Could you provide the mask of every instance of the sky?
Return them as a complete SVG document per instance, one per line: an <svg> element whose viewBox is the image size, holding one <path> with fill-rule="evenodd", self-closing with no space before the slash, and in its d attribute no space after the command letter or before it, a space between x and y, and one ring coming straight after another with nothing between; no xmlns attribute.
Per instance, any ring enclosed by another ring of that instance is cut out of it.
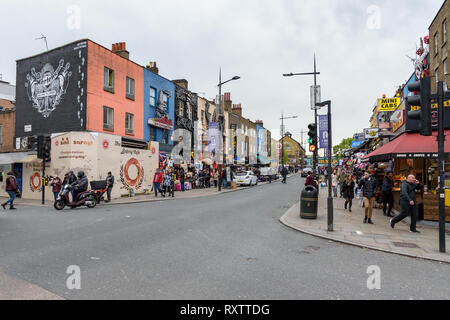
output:
<svg viewBox="0 0 450 320"><path fill-rule="evenodd" d="M218 94L219 69L222 68L222 79L226 80L238 75L241 79L223 85L223 92L231 92L232 103L242 103L244 117L254 120L263 120L265 128L271 130L273 138L280 138L281 114L300 117L285 121L286 129L300 142L302 129L306 141L308 124L314 122L314 114L310 106L310 86L314 84L313 76L282 77L286 73L313 72L314 53L317 59L318 83L321 87L322 100L332 100L333 145L369 126L369 120L375 103L382 95L393 96L398 86L407 81L415 69L406 54L413 58L421 37L428 35L428 28L444 1L440 0L276 0L127 0L90 1L64 0L0 0L0 10L2 14L2 31L0 35L0 70L3 80L15 84L16 60L45 52L45 41L35 39L45 34L50 49L84 38L88 38L108 48L114 43L125 42L131 59L143 67L156 60L161 75L169 79L188 79L190 90L211 99ZM326 110L320 110L318 114L326 114Z"/></svg>

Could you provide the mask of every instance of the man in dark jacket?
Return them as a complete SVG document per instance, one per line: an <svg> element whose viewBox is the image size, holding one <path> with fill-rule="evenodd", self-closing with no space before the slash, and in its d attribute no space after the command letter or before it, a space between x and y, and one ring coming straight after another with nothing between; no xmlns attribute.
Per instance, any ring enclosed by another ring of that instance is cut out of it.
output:
<svg viewBox="0 0 450 320"><path fill-rule="evenodd" d="M372 217L372 211L374 203L377 190L377 182L375 178L367 171L364 176L359 183L359 188L362 188L363 192L363 198L365 210L365 214L364 223L373 224Z"/></svg>
<svg viewBox="0 0 450 320"><path fill-rule="evenodd" d="M114 184L115 180L113 174L112 176L112 172L108 172L108 175L106 179L107 187L107 201L105 202L109 203L111 200L111 194Z"/></svg>
<svg viewBox="0 0 450 320"><path fill-rule="evenodd" d="M417 215L417 211L416 190L421 190L422 186L416 179L414 175L409 175L407 180L402 182L400 197L400 205L402 210L401 214L396 217L390 221L391 228L395 228L395 224L410 216L411 218L410 232L415 233L421 233L416 230Z"/></svg>
<svg viewBox="0 0 450 320"><path fill-rule="evenodd" d="M10 203L10 210L15 210L14 203L13 203L16 197L16 193L18 189L18 185L17 181L13 172L9 172L7 175L6 184L6 191L8 194L10 198L9 200L2 204L3 209L6 209L6 205Z"/></svg>
<svg viewBox="0 0 450 320"><path fill-rule="evenodd" d="M382 187L383 209L383 215L386 216L393 217L391 213L393 206L394 201L392 192L393 184L392 176L393 176L392 172L388 172L385 177L383 181ZM389 206L389 209L387 209L387 206Z"/></svg>
<svg viewBox="0 0 450 320"><path fill-rule="evenodd" d="M282 172L281 170L281 174L283 178L282 183L287 184L287 179L288 171L286 167L283 167Z"/></svg>
<svg viewBox="0 0 450 320"><path fill-rule="evenodd" d="M73 184L72 182L72 186L74 190L74 198L73 200L74 202L78 200L79 193L80 194L88 190L89 183L88 179L83 171L79 171L77 175L77 179L78 178Z"/></svg>

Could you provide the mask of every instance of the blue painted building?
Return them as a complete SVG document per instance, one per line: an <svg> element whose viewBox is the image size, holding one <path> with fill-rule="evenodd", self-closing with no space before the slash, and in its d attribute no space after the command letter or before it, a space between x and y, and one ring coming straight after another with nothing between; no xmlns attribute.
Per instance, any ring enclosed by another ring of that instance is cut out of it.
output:
<svg viewBox="0 0 450 320"><path fill-rule="evenodd" d="M147 141L156 141L160 143L160 151L167 152L171 152L173 145L173 137L175 117L175 84L169 80L159 75L156 63L152 63L144 69L144 139Z"/></svg>

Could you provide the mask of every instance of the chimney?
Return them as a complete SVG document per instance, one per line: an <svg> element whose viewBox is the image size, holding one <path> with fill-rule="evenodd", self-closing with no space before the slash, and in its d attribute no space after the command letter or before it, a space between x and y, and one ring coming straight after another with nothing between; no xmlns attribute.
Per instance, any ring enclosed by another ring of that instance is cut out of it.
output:
<svg viewBox="0 0 450 320"><path fill-rule="evenodd" d="M262 128L264 125L262 120L256 120L255 123L256 124L261 126Z"/></svg>
<svg viewBox="0 0 450 320"><path fill-rule="evenodd" d="M126 44L125 42L121 42L112 45L112 52L128 60L130 55L128 51L126 49Z"/></svg>
<svg viewBox="0 0 450 320"><path fill-rule="evenodd" d="M155 62L150 62L148 66L145 67L150 70L152 72L156 74L159 74L159 70L157 66L157 63Z"/></svg>
<svg viewBox="0 0 450 320"><path fill-rule="evenodd" d="M185 89L186 90L188 90L188 81L184 79L179 79L177 80L173 80L172 82L181 87Z"/></svg>
<svg viewBox="0 0 450 320"><path fill-rule="evenodd" d="M241 117L242 117L242 108L241 104L233 104L232 113Z"/></svg>
<svg viewBox="0 0 450 320"><path fill-rule="evenodd" d="M224 94L224 108L225 112L232 112L232 108L231 93L230 94L229 92Z"/></svg>

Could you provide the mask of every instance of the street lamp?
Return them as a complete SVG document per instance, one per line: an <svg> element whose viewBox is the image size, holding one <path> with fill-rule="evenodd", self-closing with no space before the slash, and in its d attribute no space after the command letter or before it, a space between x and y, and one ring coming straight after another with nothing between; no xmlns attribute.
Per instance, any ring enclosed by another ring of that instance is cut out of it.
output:
<svg viewBox="0 0 450 320"><path fill-rule="evenodd" d="M301 76L310 75L314 75L314 103L316 103L317 102L316 89L315 89L317 85L317 75L320 75L320 72L317 72L316 67L316 58L314 54L314 72L304 73L291 73L283 74L284 77ZM317 168L318 149L317 151L317 148L314 152L313 156L314 160L313 162L314 172L316 172ZM316 128L317 126L317 108L314 108L315 122Z"/></svg>
<svg viewBox="0 0 450 320"><path fill-rule="evenodd" d="M222 176L223 166L224 166L226 162L225 149L226 140L225 133L225 121L224 110L222 104L222 95L221 91L222 85L223 85L231 81L233 81L241 79L239 76L235 76L232 78L226 81L222 82L221 74L221 70L220 68L219 77L219 84L217 85L219 88L219 116L221 124L222 131L223 145L223 163L221 167L220 165L219 176L218 191L220 192L222 189Z"/></svg>
<svg viewBox="0 0 450 320"><path fill-rule="evenodd" d="M328 194L328 210L327 208L328 216L328 231L331 232L333 231L333 209L332 186L332 167L331 163L332 159L332 134L331 111L331 101L327 99L327 101L316 103L316 107L321 107L328 106L328 114L327 112L328 118Z"/></svg>
<svg viewBox="0 0 450 320"><path fill-rule="evenodd" d="M282 136L282 146L281 163L284 168L285 163L284 165L284 120L290 119L294 119L298 118L298 116L284 117L284 115L282 112L282 116L280 120L282 120L282 126L281 130Z"/></svg>

